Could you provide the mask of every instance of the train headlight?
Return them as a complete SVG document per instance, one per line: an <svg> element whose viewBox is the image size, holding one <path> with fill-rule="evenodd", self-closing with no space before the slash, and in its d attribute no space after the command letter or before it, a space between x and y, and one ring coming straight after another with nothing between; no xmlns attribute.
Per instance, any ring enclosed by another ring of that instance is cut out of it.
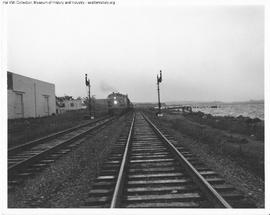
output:
<svg viewBox="0 0 270 215"><path fill-rule="evenodd" d="M114 104L117 105L117 101L115 99Z"/></svg>

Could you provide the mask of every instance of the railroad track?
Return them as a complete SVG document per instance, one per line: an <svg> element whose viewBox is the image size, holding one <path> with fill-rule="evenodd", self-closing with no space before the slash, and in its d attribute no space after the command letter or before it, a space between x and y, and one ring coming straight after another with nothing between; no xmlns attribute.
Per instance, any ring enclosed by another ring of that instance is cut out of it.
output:
<svg viewBox="0 0 270 215"><path fill-rule="evenodd" d="M8 150L8 185L9 189L15 188L13 187L19 184L24 181L25 178L31 176L35 173L40 171L61 156L71 151L73 147L75 147L80 144L80 140L85 136L90 133L96 132L100 129L104 127L115 118L111 117L105 117L92 122L77 126L36 140L27 143L22 145L17 146Z"/></svg>
<svg viewBox="0 0 270 215"><path fill-rule="evenodd" d="M161 132L146 116L141 113L137 113L130 123L130 128L128 133L122 134L112 151L110 155L103 165L100 175L96 179L89 194L82 207L92 207L131 208L163 207L184 208L220 208L243 207L251 207L243 195L231 186L227 184L218 174L207 167L188 151L183 146L175 145L175 140L170 136Z"/></svg>

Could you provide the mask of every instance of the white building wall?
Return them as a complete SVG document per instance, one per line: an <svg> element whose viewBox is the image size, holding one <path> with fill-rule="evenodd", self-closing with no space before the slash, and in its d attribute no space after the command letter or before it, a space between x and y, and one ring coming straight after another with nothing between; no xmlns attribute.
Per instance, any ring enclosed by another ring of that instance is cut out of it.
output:
<svg viewBox="0 0 270 215"><path fill-rule="evenodd" d="M55 93L55 88L54 84L53 84L30 78L20 75L12 73L13 81L13 89L8 89L8 118L12 119L13 118L19 118L38 117L47 116L52 114L56 112ZM16 103L16 94L22 94L23 115L16 113L17 104ZM45 95L48 99L48 105L46 105L45 100Z"/></svg>

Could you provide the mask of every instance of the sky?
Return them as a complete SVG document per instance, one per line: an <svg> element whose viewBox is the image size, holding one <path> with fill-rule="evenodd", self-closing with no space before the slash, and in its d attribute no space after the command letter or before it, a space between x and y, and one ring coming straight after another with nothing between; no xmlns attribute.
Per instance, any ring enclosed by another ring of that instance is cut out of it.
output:
<svg viewBox="0 0 270 215"><path fill-rule="evenodd" d="M7 67L8 71L56 84L56 96L69 95L75 97L87 97L87 89L83 80L86 72L91 81L91 94L98 98L104 98L113 91L128 94L132 102L157 102L156 76L161 69L163 73L163 80L160 86L161 90L161 101L241 101L264 98L264 6L232 5L193 5L149 4L128 5L116 0L116 5L56 6L16 5L7 7Z"/></svg>

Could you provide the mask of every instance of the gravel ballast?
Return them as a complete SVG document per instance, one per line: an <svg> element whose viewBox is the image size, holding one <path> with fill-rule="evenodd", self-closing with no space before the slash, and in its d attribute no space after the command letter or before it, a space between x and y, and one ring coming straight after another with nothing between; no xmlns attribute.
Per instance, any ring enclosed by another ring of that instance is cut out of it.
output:
<svg viewBox="0 0 270 215"><path fill-rule="evenodd" d="M126 125L127 120L125 115L118 120L109 125L95 135L89 135L80 140L81 144L71 152L56 160L56 161L41 172L34 175L33 178L27 179L24 183L8 193L8 208L31 208L35 207L40 208L75 208L80 207L87 196L93 182L99 172L102 163L110 151L110 150L124 129L128 129Z"/></svg>

